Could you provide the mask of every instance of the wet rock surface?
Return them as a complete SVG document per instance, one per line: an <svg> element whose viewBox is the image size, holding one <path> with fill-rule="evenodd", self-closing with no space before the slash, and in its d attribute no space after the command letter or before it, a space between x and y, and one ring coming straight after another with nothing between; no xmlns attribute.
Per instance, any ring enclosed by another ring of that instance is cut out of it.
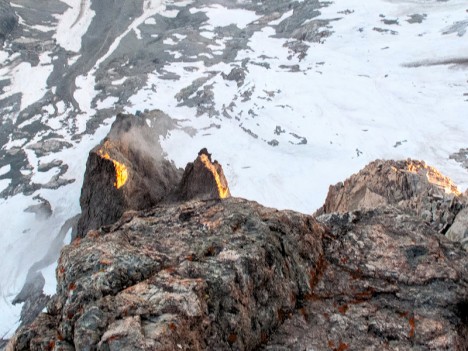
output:
<svg viewBox="0 0 468 351"><path fill-rule="evenodd" d="M209 181L211 188L200 194L189 190L186 197L180 197L180 187L170 200L143 211L126 211L116 223L93 230L63 249L57 269L58 291L47 305L47 313L40 314L33 323L20 329L11 341L8 350L155 350L309 350L408 350L465 350L468 346L468 256L460 244L439 233L439 221L428 222L417 207L434 198L445 199L439 191L456 190L453 184L429 166L417 161L376 161L341 185L331 187L327 202L318 217L267 208L247 200L229 197L220 200L217 182ZM204 148L193 164L188 164L181 183L191 189L203 188L202 179L214 175L209 169L217 164ZM364 180L372 193L366 196L354 189ZM466 213L462 209L454 221L463 229ZM447 194L452 201L459 195ZM203 162L210 159L210 168Z"/></svg>

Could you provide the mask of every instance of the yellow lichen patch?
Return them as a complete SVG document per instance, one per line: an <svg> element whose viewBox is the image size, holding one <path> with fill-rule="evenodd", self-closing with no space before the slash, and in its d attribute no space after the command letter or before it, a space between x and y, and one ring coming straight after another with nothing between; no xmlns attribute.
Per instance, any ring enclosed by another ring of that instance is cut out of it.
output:
<svg viewBox="0 0 468 351"><path fill-rule="evenodd" d="M213 175L217 185L219 197L222 199L227 198L229 194L229 190L228 187L223 185L220 177L217 170L213 164L212 164L207 155L203 154L199 156L201 160L205 166Z"/></svg>
<svg viewBox="0 0 468 351"><path fill-rule="evenodd" d="M461 193L458 188L451 179L445 176L439 172L436 168L429 166L423 163L408 162L406 170L412 173L417 174L423 172L430 183L431 183L445 190L444 191L448 194L460 195Z"/></svg>
<svg viewBox="0 0 468 351"><path fill-rule="evenodd" d="M113 162L116 175L116 181L114 182L114 186L118 189L120 189L126 182L128 178L128 171L127 167L123 164L111 158L107 151L104 151L104 149L99 149L98 153L102 158L107 159ZM104 146L104 148L108 146L108 142L106 142Z"/></svg>

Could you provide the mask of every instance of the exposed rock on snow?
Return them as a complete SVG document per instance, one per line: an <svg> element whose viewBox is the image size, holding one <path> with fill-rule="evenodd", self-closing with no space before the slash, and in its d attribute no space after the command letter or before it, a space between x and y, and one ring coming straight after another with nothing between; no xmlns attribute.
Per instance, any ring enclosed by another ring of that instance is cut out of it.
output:
<svg viewBox="0 0 468 351"><path fill-rule="evenodd" d="M458 199L455 186L432 168L418 161L375 161L342 185L332 187L321 215L317 218L290 211L280 211L238 198L221 199L217 182L203 180L214 175L213 167L221 180L222 170L203 149L194 163L188 165L178 190L169 201L143 211L127 211L115 224L91 231L63 249L57 269L58 290L48 305L47 313L40 314L32 324L19 330L9 345L10 350L81 350L86 349L109 350L305 350L367 350L376 349L465 350L468 346L468 257L461 247L437 232L438 227L447 223L448 214L455 208L444 205L447 197L454 204ZM444 214L429 222L420 213L434 198ZM120 116L120 123L133 120ZM216 199L204 200L208 194ZM466 218L460 217L461 226Z"/></svg>
<svg viewBox="0 0 468 351"><path fill-rule="evenodd" d="M94 148L89 154L80 201L82 214L78 224L77 236L84 236L91 229L97 229L102 226L115 223L126 210L140 210L149 208L160 202L176 189L182 175L182 170L176 168L172 162L166 160L159 145L158 138L166 135L169 130L175 128L175 123L166 115L159 110L136 116L119 114L108 135L101 144Z"/></svg>
<svg viewBox="0 0 468 351"><path fill-rule="evenodd" d="M82 214L78 224L77 235L83 237L90 230L115 223L125 211L147 209L161 202L179 202L194 199L215 199L226 198L230 196L228 185L221 166L217 161L212 162L211 156L206 149L201 150L196 160L188 164L184 172L176 167L173 162L166 160L158 142L159 136L165 136L169 130L175 128L175 122L161 111L154 111L136 116L119 114L111 129L104 141L92 150L89 155L80 201Z"/></svg>
<svg viewBox="0 0 468 351"><path fill-rule="evenodd" d="M399 161L386 161L378 160L371 163L358 173L352 176L343 183L339 183L330 187L324 206L317 211L318 215L326 213L338 212L343 213L351 211L372 209L386 205L390 205L398 207L406 212L420 216L427 223L436 230L445 233L452 223L457 214L467 203L466 197L461 195L454 183L435 169L422 162L413 160Z"/></svg>

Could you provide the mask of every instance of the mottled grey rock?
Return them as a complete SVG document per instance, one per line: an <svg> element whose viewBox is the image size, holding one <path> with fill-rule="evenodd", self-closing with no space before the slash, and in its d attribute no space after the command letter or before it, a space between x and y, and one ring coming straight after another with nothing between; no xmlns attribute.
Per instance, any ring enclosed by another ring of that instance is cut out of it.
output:
<svg viewBox="0 0 468 351"><path fill-rule="evenodd" d="M18 18L15 13L10 4L8 0L0 0L0 40L2 40L15 28L18 23Z"/></svg>
<svg viewBox="0 0 468 351"><path fill-rule="evenodd" d="M175 205L162 205L144 213L129 212L109 230L92 231L84 238L77 240L63 250L57 270L58 294L49 305L47 314L42 314L30 327L21 329L12 342L16 350L46 350L48 345L65 341L79 350L224 350L228 349L251 350L262 344L311 292L310 272L316 271L321 254L323 229L312 217L289 211L276 211L245 200L230 198L225 200L193 201Z"/></svg>
<svg viewBox="0 0 468 351"><path fill-rule="evenodd" d="M69 148L73 146L71 143L61 140L51 139L35 143L29 146L28 148L34 150L34 153L35 151L37 157L40 157L48 155L51 153L55 153L60 151L65 148Z"/></svg>
<svg viewBox="0 0 468 351"><path fill-rule="evenodd" d="M126 211L116 223L91 231L62 250L57 269L58 292L47 305L47 313L40 314L33 323L20 329L9 344L7 350L263 350L467 350L468 343L468 257L462 247L438 232L439 224L452 222L455 205L464 207L453 183L432 168L418 161L375 161L342 184L332 187L318 218L289 211L280 211L238 198L221 199L213 181L205 188L206 178L213 177L212 167L221 172L206 150L202 150L195 162L187 167L181 184L188 187L190 196L181 197L180 187L169 200L145 211ZM449 196L452 206L444 207L445 196ZM213 200L203 200L206 194L213 196ZM196 188L206 189L200 193L194 192Z"/></svg>
<svg viewBox="0 0 468 351"><path fill-rule="evenodd" d="M468 257L466 253L430 228L418 218L393 207L385 207L377 210L340 214L329 214L321 216L317 219L331 229L330 233L323 238L323 255L317 270L310 273L313 289L312 294L306 297L303 305L273 336L263 349L268 350L411 350L466 350L468 346Z"/></svg>

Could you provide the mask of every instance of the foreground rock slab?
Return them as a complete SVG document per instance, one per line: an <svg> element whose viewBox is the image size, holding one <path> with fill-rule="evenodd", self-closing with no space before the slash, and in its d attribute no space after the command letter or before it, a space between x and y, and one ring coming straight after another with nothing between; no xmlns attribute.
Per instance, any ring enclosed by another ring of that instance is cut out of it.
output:
<svg viewBox="0 0 468 351"><path fill-rule="evenodd" d="M340 214L323 215L317 219L330 228L331 232L326 236L323 245L324 256L315 275L313 291L302 309L286 322L268 343L264 350L442 350L466 350L468 346L468 257L457 243L452 243L419 219L394 208L382 208L377 210Z"/></svg>
<svg viewBox="0 0 468 351"><path fill-rule="evenodd" d="M48 307L48 313L40 315L31 326L20 331L12 344L15 350L157 350L251 350L266 342L271 335L311 292L310 275L317 270L322 253L322 237L325 230L312 217L289 211L276 211L245 200L231 198L226 200L198 201L187 202L181 205L164 205L143 213L129 212L108 231L92 231L63 250L57 270L58 292Z"/></svg>

